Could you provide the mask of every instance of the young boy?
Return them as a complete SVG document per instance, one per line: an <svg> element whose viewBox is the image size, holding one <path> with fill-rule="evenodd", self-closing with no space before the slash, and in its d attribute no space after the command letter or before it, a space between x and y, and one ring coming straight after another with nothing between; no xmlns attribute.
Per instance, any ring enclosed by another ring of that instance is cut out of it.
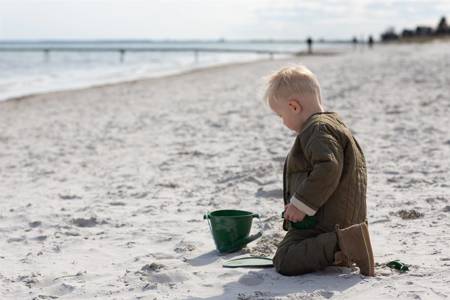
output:
<svg viewBox="0 0 450 300"><path fill-rule="evenodd" d="M265 98L270 107L282 120L285 126L298 134L285 161L283 175L283 194L285 207L283 229L289 231L279 245L273 260L277 272L291 276L319 270L331 265L349 266L354 263L359 266L361 274L374 277L374 262L367 224L366 213L366 193L367 175L364 155L359 145L339 116L333 112L325 112L322 103L319 83L314 74L304 66L282 68L270 77L266 91ZM311 228L297 229L294 225L306 217L316 219Z"/></svg>

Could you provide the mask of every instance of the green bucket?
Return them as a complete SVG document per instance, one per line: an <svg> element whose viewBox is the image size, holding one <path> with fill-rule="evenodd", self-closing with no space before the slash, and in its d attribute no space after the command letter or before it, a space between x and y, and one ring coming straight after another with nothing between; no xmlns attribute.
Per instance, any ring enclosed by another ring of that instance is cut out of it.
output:
<svg viewBox="0 0 450 300"><path fill-rule="evenodd" d="M239 210L218 210L211 212L207 212L203 217L208 221L217 250L221 253L228 253L237 251L243 248L244 246L262 236L262 232L261 231L253 235L249 235L250 233L253 218L259 218L259 215L251 212Z"/></svg>

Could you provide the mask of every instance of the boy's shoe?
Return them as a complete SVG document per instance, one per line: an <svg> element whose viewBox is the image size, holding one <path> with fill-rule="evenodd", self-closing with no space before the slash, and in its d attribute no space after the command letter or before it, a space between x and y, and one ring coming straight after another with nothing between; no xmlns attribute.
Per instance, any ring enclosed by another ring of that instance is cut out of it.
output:
<svg viewBox="0 0 450 300"><path fill-rule="evenodd" d="M342 251L336 251L334 255L334 260L333 264L334 266L343 267L350 267L352 266L352 262L344 255Z"/></svg>
<svg viewBox="0 0 450 300"><path fill-rule="evenodd" d="M367 224L365 223L356 224L346 228L342 229L337 228L336 230L340 249L348 261L356 263L356 264L360 269L361 274L368 276L375 276L375 271L373 254Z"/></svg>

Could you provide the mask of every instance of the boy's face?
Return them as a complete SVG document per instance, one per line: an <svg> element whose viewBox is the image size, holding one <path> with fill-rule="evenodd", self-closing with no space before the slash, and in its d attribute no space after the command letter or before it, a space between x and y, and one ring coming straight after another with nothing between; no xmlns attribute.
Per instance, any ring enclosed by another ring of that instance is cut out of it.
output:
<svg viewBox="0 0 450 300"><path fill-rule="evenodd" d="M282 120L284 125L288 128L298 133L300 132L302 126L301 115L302 107L297 99L292 99L285 101L277 101L279 102L271 101L269 104L271 108Z"/></svg>

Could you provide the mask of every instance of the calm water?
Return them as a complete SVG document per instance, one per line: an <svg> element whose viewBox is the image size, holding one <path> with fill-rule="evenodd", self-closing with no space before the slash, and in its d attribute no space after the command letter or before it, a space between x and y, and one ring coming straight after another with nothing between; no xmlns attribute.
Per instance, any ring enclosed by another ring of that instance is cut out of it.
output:
<svg viewBox="0 0 450 300"><path fill-rule="evenodd" d="M119 52L51 52L47 60L43 52L0 52L0 100L40 92L60 90L90 86L98 84L117 82L145 77L152 77L176 73L202 67L227 63L256 60L269 57L269 54L237 53L199 53L197 60L193 52L127 52L121 64ZM303 43L281 43L205 42L65 42L40 42L12 43L0 42L0 47L13 46L23 48L36 46L41 47L90 47L94 48L105 47L125 47L178 48L182 49L193 48L247 49L289 51L304 51L307 46ZM340 49L349 47L348 45L336 44L317 44L314 49ZM275 58L283 56L277 54Z"/></svg>

